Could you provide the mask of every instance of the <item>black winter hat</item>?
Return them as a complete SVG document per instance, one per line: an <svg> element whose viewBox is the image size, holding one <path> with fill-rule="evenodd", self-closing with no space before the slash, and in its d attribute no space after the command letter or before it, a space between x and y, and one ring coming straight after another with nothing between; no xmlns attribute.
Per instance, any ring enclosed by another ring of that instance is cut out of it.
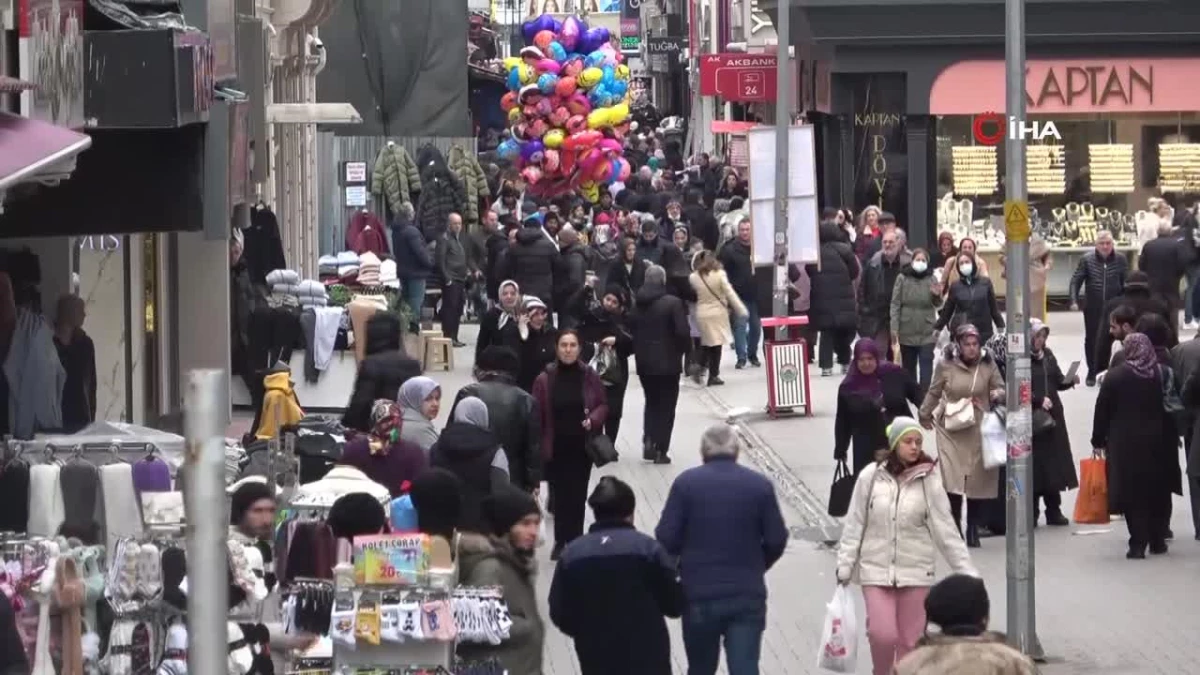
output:
<svg viewBox="0 0 1200 675"><path fill-rule="evenodd" d="M254 481L247 481L237 488L230 497L230 523L234 525L239 524L255 502L265 499L275 500L276 496L272 488L264 482Z"/></svg>
<svg viewBox="0 0 1200 675"><path fill-rule="evenodd" d="M520 370L520 358L512 348L498 345L492 345L483 350L476 361L477 368L481 371L511 374L515 376Z"/></svg>
<svg viewBox="0 0 1200 675"><path fill-rule="evenodd" d="M491 526L493 535L502 536L507 534L512 527L525 517L532 514L540 515L540 508L535 498L527 492L511 486L506 486L485 499L482 506L485 518Z"/></svg>
<svg viewBox="0 0 1200 675"><path fill-rule="evenodd" d="M358 492L346 494L336 500L327 514L326 521L335 537L342 539L352 539L358 536L376 535L383 531L387 524L387 518L383 507L376 498L366 493Z"/></svg>
<svg viewBox="0 0 1200 675"><path fill-rule="evenodd" d="M983 632L990 612L990 603L984 582L979 578L963 574L953 574L941 580L930 589L925 601L925 608L928 621L937 625L943 634L960 636L977 635Z"/></svg>
<svg viewBox="0 0 1200 675"><path fill-rule="evenodd" d="M458 527L462 510L462 484L458 477L450 471L439 468L430 468L418 475L412 482L409 492L413 505L417 513L418 529L423 533L451 538Z"/></svg>

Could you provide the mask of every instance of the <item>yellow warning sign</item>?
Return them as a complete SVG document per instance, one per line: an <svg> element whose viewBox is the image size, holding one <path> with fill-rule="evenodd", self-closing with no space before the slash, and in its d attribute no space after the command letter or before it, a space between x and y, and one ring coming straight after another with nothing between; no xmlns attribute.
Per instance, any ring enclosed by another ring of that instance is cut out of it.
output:
<svg viewBox="0 0 1200 675"><path fill-rule="evenodd" d="M1009 242L1021 243L1030 241L1031 228L1028 203L1024 201L1012 200L1006 200L1004 204L1004 214L1006 230L1006 237Z"/></svg>

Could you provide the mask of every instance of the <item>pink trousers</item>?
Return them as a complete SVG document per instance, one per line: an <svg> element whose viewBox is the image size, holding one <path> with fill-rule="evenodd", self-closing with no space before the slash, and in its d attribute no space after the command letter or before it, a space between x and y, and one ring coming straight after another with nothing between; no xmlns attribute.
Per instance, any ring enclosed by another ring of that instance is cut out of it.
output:
<svg viewBox="0 0 1200 675"><path fill-rule="evenodd" d="M916 643L924 633L926 626L924 603L929 591L928 587L903 587L865 586L862 588L866 613L866 629L872 657L874 675L890 675L896 663L915 647Z"/></svg>

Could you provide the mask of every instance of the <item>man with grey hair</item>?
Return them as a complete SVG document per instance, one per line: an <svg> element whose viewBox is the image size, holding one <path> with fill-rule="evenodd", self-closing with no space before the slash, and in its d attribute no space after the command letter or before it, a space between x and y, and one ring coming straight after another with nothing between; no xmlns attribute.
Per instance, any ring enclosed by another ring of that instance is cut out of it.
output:
<svg viewBox="0 0 1200 675"><path fill-rule="evenodd" d="M1175 337L1179 334L1178 312L1182 307L1182 299L1180 295L1180 282L1186 274L1188 267L1197 257L1196 247L1190 237L1182 237L1167 220L1158 228L1158 236L1144 245L1139 257L1138 269L1146 272L1149 278L1151 292L1167 302L1171 318L1171 324Z"/></svg>
<svg viewBox="0 0 1200 675"><path fill-rule="evenodd" d="M784 553L789 536L773 485L764 475L738 464L740 441L735 428L723 423L707 428L701 439L702 465L682 472L672 485L655 534L668 553L679 558L685 605L682 624L690 675L716 674L722 641L725 647L728 670L731 674L758 673L762 634L766 623L766 595L765 574Z"/></svg>
<svg viewBox="0 0 1200 675"><path fill-rule="evenodd" d="M1127 258L1122 254L1116 252L1112 234L1106 230L1100 230L1096 236L1094 249L1082 256L1069 282L1069 295L1072 309L1078 309L1082 304L1084 315L1084 345L1087 387L1096 385L1096 375L1107 367L1107 363L1103 364L1096 363L1096 339L1102 329L1106 329L1107 317L1104 309L1116 298L1122 295L1129 270ZM1084 291L1081 303L1080 289Z"/></svg>
<svg viewBox="0 0 1200 675"><path fill-rule="evenodd" d="M411 311L410 332L419 332L419 323L421 319L421 311L425 303L427 281L434 271L434 261L423 235L414 222L412 204L405 202L398 208L399 212L391 224L394 256L397 267L397 275L402 284L402 299Z"/></svg>
<svg viewBox="0 0 1200 675"><path fill-rule="evenodd" d="M893 290L901 269L911 262L911 255L905 249L906 237L902 229L894 227L881 232L881 250L874 254L864 266L863 277L858 289L859 325L859 335L874 339L881 349L886 350L887 361L894 360L891 347L890 315Z"/></svg>
<svg viewBox="0 0 1200 675"><path fill-rule="evenodd" d="M637 293L635 301L637 310L631 322L638 376L645 395L644 417L643 458L659 464L670 463L669 452L679 392L683 358L691 346L691 341L686 309L683 301L669 293L667 287L667 272L662 266L652 265L646 270L644 283Z"/></svg>

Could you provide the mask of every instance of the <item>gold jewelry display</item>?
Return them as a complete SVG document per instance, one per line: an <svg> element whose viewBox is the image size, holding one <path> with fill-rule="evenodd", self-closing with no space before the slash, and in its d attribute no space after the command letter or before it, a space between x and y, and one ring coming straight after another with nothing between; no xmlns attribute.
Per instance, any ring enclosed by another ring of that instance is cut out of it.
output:
<svg viewBox="0 0 1200 675"><path fill-rule="evenodd" d="M954 192L963 195L989 195L995 193L998 188L997 150L992 146L952 146L952 171Z"/></svg>
<svg viewBox="0 0 1200 675"><path fill-rule="evenodd" d="M1159 187L1163 192L1191 192L1200 187L1200 144L1188 143L1166 143L1159 145L1159 162L1160 166Z"/></svg>
<svg viewBox="0 0 1200 675"><path fill-rule="evenodd" d="M1035 144L1029 144L1026 149L1027 189L1029 194L1061 194L1065 192L1066 183L1065 178L1064 146Z"/></svg>
<svg viewBox="0 0 1200 675"><path fill-rule="evenodd" d="M1135 186L1133 148L1132 144L1090 144L1088 147L1090 188L1093 193L1116 194L1134 192Z"/></svg>

